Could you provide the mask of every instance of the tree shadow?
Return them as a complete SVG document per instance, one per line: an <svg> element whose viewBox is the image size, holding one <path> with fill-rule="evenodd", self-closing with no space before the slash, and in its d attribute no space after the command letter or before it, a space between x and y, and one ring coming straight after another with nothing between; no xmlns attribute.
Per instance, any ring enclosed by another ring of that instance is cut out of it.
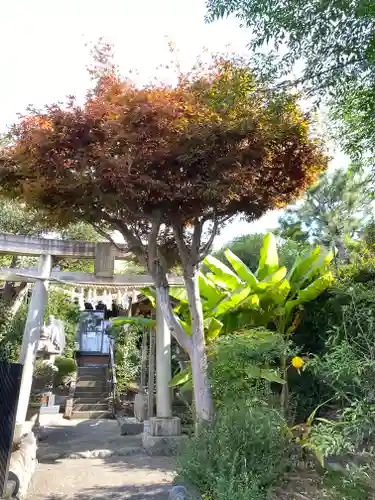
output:
<svg viewBox="0 0 375 500"><path fill-rule="evenodd" d="M131 436L122 436L116 420L88 420L75 424L71 421L65 425L63 421L58 425L48 425L44 426L39 439L37 457L41 463L53 463L64 456L97 450L122 450L125 456L127 448L130 454L134 450L141 449L142 445L141 435Z"/></svg>
<svg viewBox="0 0 375 500"><path fill-rule="evenodd" d="M49 425L44 427L42 440L38 444L37 459L40 464L56 465L66 460L70 461L73 467L78 461L89 460L92 467L107 464L113 469L121 471L131 471L137 469L141 469L153 471L157 470L166 473L174 472L174 461L173 457L153 456L148 455L143 451L141 435L129 436L122 436L117 422L108 420L88 420L75 424L71 422L65 424L63 420L59 425ZM88 453L100 450L105 452L101 455L92 457ZM114 453L109 456L105 454L109 450ZM68 458L71 453L76 458ZM84 453L88 456L79 456Z"/></svg>
<svg viewBox="0 0 375 500"><path fill-rule="evenodd" d="M103 487L83 489L71 495L53 495L42 498L45 500L74 500L93 500L118 500L122 499L133 500L146 500L150 499L155 500L167 500L170 487L170 485L161 484L157 484L141 487L136 487L134 485L126 484L120 487Z"/></svg>
<svg viewBox="0 0 375 500"><path fill-rule="evenodd" d="M173 473L175 469L175 465L173 457L157 456L150 456L145 453L141 454L124 457L110 457L102 459L105 464L110 465L111 469L129 472L130 474L132 470L137 470L141 469L147 471L159 471L163 473ZM98 466L100 463L99 459Z"/></svg>

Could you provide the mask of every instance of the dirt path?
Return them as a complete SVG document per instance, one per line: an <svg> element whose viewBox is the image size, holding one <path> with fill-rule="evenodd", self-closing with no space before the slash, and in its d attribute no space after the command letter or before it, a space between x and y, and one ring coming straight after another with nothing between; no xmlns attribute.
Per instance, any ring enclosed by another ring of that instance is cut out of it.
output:
<svg viewBox="0 0 375 500"><path fill-rule="evenodd" d="M29 491L28 500L78 500L99 499L166 500L173 476L173 466L170 459L163 457L149 457L141 452L141 436L121 436L116 422L109 420L101 421L61 421L45 427L45 437L39 444L38 455L39 464ZM94 455L99 458L90 458Z"/></svg>

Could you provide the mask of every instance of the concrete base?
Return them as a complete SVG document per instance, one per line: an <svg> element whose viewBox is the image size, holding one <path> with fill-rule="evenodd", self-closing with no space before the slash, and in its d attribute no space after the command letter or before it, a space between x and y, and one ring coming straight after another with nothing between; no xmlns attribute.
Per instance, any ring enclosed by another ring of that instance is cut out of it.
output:
<svg viewBox="0 0 375 500"><path fill-rule="evenodd" d="M148 433L152 436L162 437L179 436L181 435L181 420L177 417L167 418L153 417L148 422L148 426L145 425L145 429L148 428Z"/></svg>
<svg viewBox="0 0 375 500"><path fill-rule="evenodd" d="M47 414L59 414L60 410L60 406L58 405L54 405L52 406L41 407L40 410L40 415Z"/></svg>
<svg viewBox="0 0 375 500"><path fill-rule="evenodd" d="M135 418L121 417L117 417L117 421L119 425L120 429L120 434L123 435L135 435L142 434L142 433L144 429L144 424L140 422L138 422Z"/></svg>
<svg viewBox="0 0 375 500"><path fill-rule="evenodd" d="M178 454L180 448L185 441L188 436L176 436L162 437L152 436L146 433L142 434L142 441L143 447L146 453L151 456L173 456Z"/></svg>
<svg viewBox="0 0 375 500"><path fill-rule="evenodd" d="M181 436L181 423L180 419L175 417L171 418L163 418L155 417L144 423L144 431L142 437L143 446L146 452L150 455L159 455L168 456L176 454L185 436Z"/></svg>

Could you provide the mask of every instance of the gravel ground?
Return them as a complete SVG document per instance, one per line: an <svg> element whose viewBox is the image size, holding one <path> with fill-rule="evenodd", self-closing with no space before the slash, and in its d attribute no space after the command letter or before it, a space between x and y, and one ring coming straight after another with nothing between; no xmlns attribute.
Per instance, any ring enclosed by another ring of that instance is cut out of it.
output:
<svg viewBox="0 0 375 500"><path fill-rule="evenodd" d="M162 457L149 457L140 451L141 441L140 436L121 436L116 421L104 420L102 421L61 421L48 426L43 430L38 452L39 463L28 494L28 500L82 500L97 499L166 500L173 477L173 465L170 458ZM107 451L107 458L61 458L70 453L79 454L83 452L88 457L99 450ZM116 456L116 450L125 450L130 449L131 456Z"/></svg>

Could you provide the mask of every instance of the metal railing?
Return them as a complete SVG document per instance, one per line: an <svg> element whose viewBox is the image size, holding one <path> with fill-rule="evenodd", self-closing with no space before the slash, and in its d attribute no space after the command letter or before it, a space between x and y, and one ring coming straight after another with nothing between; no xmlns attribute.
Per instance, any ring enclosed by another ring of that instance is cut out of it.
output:
<svg viewBox="0 0 375 500"><path fill-rule="evenodd" d="M116 404L117 394L117 381L114 356L113 341L114 340L110 339L109 344L109 355L110 353L108 366L109 372L109 378L111 398L112 414L113 418L115 415Z"/></svg>

